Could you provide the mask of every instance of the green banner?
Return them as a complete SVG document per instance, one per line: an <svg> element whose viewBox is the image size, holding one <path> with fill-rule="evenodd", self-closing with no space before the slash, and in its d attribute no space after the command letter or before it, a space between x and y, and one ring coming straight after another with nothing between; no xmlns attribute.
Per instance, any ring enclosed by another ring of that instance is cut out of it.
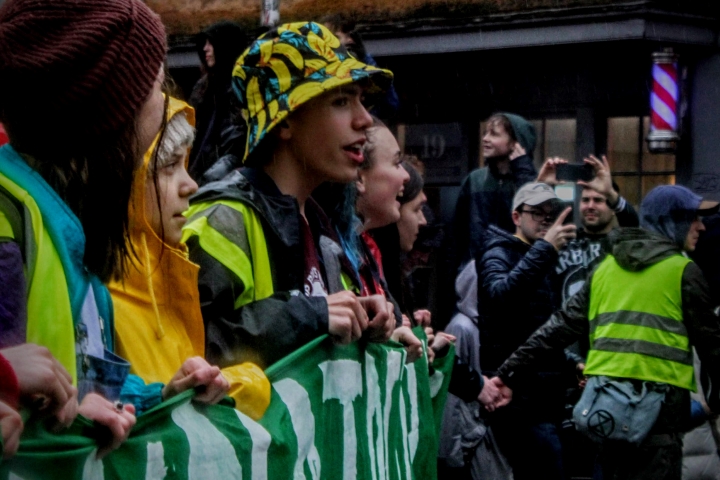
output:
<svg viewBox="0 0 720 480"><path fill-rule="evenodd" d="M100 461L95 459L97 430L85 418L78 418L71 428L59 434L50 433L42 421L27 421L18 455L0 465L0 479L27 480L42 478L99 480L110 479L253 479L264 480L309 479L339 479L398 480L436 478L437 431L447 390L454 351L436 362L434 374L430 376L425 358L405 365L405 352L399 345L357 342L347 346L336 346L327 336L312 342L270 367L266 372L272 383L271 403L263 418L258 423L231 407L229 402L211 406L192 403L190 391L178 396L142 415L122 447Z"/></svg>

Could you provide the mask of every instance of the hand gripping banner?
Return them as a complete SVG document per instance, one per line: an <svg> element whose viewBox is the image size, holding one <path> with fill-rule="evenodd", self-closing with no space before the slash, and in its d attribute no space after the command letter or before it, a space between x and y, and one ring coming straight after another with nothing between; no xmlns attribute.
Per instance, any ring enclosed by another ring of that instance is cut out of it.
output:
<svg viewBox="0 0 720 480"><path fill-rule="evenodd" d="M79 417L71 428L59 434L50 433L42 420L27 421L18 455L0 465L0 479L25 480L44 478L98 480L125 479L236 479L279 480L358 479L379 480L436 479L437 432L448 387L454 352L436 361L434 374L430 376L425 358L406 365L404 350L396 343L380 344L357 342L347 346L337 346L326 336L314 341L273 365L266 372L272 384L271 404L263 417L258 423L234 409L230 399L212 407L191 402L192 392L185 392L142 415L123 446L100 461L96 460L97 431L87 419Z"/></svg>

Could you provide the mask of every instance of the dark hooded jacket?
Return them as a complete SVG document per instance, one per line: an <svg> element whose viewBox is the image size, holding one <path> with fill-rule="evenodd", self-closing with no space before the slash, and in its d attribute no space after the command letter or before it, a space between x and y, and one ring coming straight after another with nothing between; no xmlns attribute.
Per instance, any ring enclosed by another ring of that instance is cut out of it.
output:
<svg viewBox="0 0 720 480"><path fill-rule="evenodd" d="M532 365L556 351L589 335L588 313L592 289L592 275L579 292L571 298L562 310L556 313L498 369L498 375L511 389L524 373L532 369ZM714 312L707 284L698 266L691 261L684 269L681 281L683 321L687 329L690 342L695 348L704 366L720 366L720 321ZM638 271L672 256L682 252L677 242L657 233L637 228L613 230L609 236L613 255L622 268L633 271ZM689 391L672 386L667 396L660 415L652 433L669 433L681 431L689 414ZM720 399L716 390L720 380L715 372L708 370L703 382L705 388L706 381L713 391L706 393L711 408L720 411Z"/></svg>
<svg viewBox="0 0 720 480"><path fill-rule="evenodd" d="M206 330L206 357L213 364L223 367L251 361L264 368L313 339L328 332L328 307L325 297L308 297L302 294L305 271L303 238L301 232L299 207L296 198L281 193L270 177L260 170L247 168L233 172L221 181L207 184L191 198L191 213L195 204L203 208L191 216L187 228L200 216L207 217L207 224L221 235L234 243L251 259L253 249L259 248L253 242L257 236L246 233L243 221L231 207L222 204L223 201L240 202L256 212L262 225L262 232L270 263L270 271L253 271L246 274L251 277L270 276L254 280L256 284L271 281L274 294L270 296L236 308L236 301L246 289L243 281L217 258L205 251L198 236L190 236L187 242L191 260L200 265L199 284L201 308ZM305 214L312 230L316 236L316 247L321 257L323 279L330 294L342 290L341 271L351 272L325 213L310 199L306 204Z"/></svg>
<svg viewBox="0 0 720 480"><path fill-rule="evenodd" d="M473 171L463 181L456 206L454 222L454 234L456 245L456 260L460 263L464 263L477 257L485 243L485 233L490 225L495 225L508 232L515 232L515 227L511 219L512 200L518 189L523 185L534 180L537 174L532 158L536 143L535 127L523 118L514 114L502 113L510 122L513 128L515 137L525 150L527 154L510 161L510 173L503 175L498 172L496 159L488 159L486 166Z"/></svg>
<svg viewBox="0 0 720 480"><path fill-rule="evenodd" d="M554 298L552 276L558 257L557 251L550 243L542 239L536 241L532 246L498 227L490 226L487 233L488 240L483 255L476 262L478 280L478 306L480 337L482 344L480 351L480 363L483 374L489 377L495 376L497 368L542 325L546 322L553 312ZM517 381L512 407L531 421L558 421L562 413L566 381L564 372L569 371L564 351L560 349L535 363L533 371L524 372L522 381Z"/></svg>
<svg viewBox="0 0 720 480"><path fill-rule="evenodd" d="M237 58L241 55L248 43L248 39L244 30L234 22L224 21L211 26L197 36L197 51L206 72L194 87L190 100L191 105L196 109L196 134L189 162L189 174L201 185L208 182L203 176L219 159L223 158L232 165L222 170L226 173L234 166L240 166L244 154L246 130L243 120L236 121L231 87L232 71ZM208 67L203 49L207 40L213 46L215 61L214 67ZM223 175L219 174L210 180L220 179Z"/></svg>

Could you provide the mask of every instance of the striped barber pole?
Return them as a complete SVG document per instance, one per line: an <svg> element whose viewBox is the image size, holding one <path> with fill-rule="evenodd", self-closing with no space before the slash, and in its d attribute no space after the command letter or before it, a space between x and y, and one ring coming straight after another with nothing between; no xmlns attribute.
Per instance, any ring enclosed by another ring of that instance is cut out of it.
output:
<svg viewBox="0 0 720 480"><path fill-rule="evenodd" d="M653 87L651 95L651 128L654 130L677 130L677 110L679 95L677 68L677 63L658 63L653 65L652 71L653 83Z"/></svg>
<svg viewBox="0 0 720 480"><path fill-rule="evenodd" d="M652 71L653 85L650 97L651 117L650 131L647 138L649 150L653 153L671 153L676 150L679 139L678 108L680 104L680 91L678 79L678 57L670 49L662 52L657 52L652 54L653 64Z"/></svg>
<svg viewBox="0 0 720 480"><path fill-rule="evenodd" d="M280 18L279 8L280 0L262 0L261 19L261 25L267 27L272 27L276 26L279 22Z"/></svg>

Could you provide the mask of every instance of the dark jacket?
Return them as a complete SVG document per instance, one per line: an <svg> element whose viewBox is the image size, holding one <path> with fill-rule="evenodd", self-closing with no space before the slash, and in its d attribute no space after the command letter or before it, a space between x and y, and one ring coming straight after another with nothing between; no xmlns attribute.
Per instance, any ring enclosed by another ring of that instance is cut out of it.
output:
<svg viewBox="0 0 720 480"><path fill-rule="evenodd" d="M232 70L237 59L242 53L248 43L248 39L243 29L233 22L223 21L211 26L198 35L197 40L198 54L207 73L197 83L190 98L190 103L196 110L196 137L191 151L188 170L191 176L201 185L209 181L202 175L220 159L224 157L235 166L239 166L244 155L246 132L246 128L241 118L236 118L231 88ZM210 42L214 49L215 63L213 67L207 66L203 49L206 41Z"/></svg>
<svg viewBox="0 0 720 480"><path fill-rule="evenodd" d="M521 117L510 114L503 114L510 120L516 137L528 154L510 161L510 172L502 176L498 171L495 159L486 159L487 166L473 171L463 180L455 211L454 224L454 235L456 247L456 259L460 265L480 255L486 240L485 233L490 225L495 225L508 232L515 232L515 227L511 218L512 200L517 190L526 183L534 181L537 174L532 158L532 153L535 147L535 128Z"/></svg>
<svg viewBox="0 0 720 480"><path fill-rule="evenodd" d="M717 247L720 245L720 213L703 218L703 220L706 230L700 237L697 243L695 251L690 255L702 270L709 285L712 298L715 305L720 305L720 248Z"/></svg>
<svg viewBox="0 0 720 480"><path fill-rule="evenodd" d="M497 368L545 322L553 312L554 299L552 277L558 256L554 247L543 239L537 240L532 246L499 228L492 226L488 230L488 239L483 256L475 261L478 277L478 310L481 345L480 364L486 377L494 376ZM537 420L558 419L562 412L565 380L563 373L567 370L567 361L563 350L559 351L534 364L534 369L517 382L517 391L514 398L515 407Z"/></svg>
<svg viewBox="0 0 720 480"><path fill-rule="evenodd" d="M591 273L602 261L610 251L610 243L608 239L608 234L597 234L589 233L580 228L577 233L577 238L569 242L559 253L559 259L556 267L558 299L560 303L555 307L559 308L566 304L572 295L580 290ZM615 214L620 227L637 227L640 222L636 211L628 202L621 198Z"/></svg>
<svg viewBox="0 0 720 480"><path fill-rule="evenodd" d="M361 236L359 240L359 252L362 262L359 270L359 274L364 277L366 282L372 282L379 286L383 291L386 300L392 303L397 327L402 326L402 314L404 313L401 309L399 302L395 298L381 269L366 240Z"/></svg>
<svg viewBox="0 0 720 480"><path fill-rule="evenodd" d="M512 389L518 381L538 361L589 334L588 314L591 294L591 277L574 297L544 325L499 368L498 375ZM716 389L720 379L717 374L717 367L720 363L720 321L714 312L707 284L698 266L693 261L684 268L681 284L682 294L683 321L687 329L690 342L695 348L706 371L705 380L710 379L711 389ZM610 234L612 252L620 266L629 270L637 271L681 252L680 248L672 241L665 237L639 228L617 229ZM689 416L689 392L673 386L666 397L661 415L654 429L655 433L679 432ZM706 391L709 405L717 411L720 407L720 399L717 390Z"/></svg>
<svg viewBox="0 0 720 480"><path fill-rule="evenodd" d="M294 197L281 194L272 180L261 171L247 168L240 171L235 171L221 181L211 183L200 189L191 200L191 205L201 203L227 200L241 202L256 212L261 222L270 262L270 272L249 272L249 275L270 275L274 293L269 297L235 308L235 303L245 288L240 278L202 248L197 236L191 236L187 241L191 260L200 265L199 284L201 307L206 329L206 357L212 363L223 367L253 360L264 368L313 339L328 332L328 307L324 297L306 297L302 292L305 272L303 244L298 203ZM323 258L322 272L330 270L334 272L323 279L331 294L342 289L339 279L339 263L344 265L340 246L334 243L335 237L322 210L311 200L306 203L306 216L313 232L318 232L316 238L318 251ZM216 204L198 213L207 217L210 225L221 234L243 248L250 257L252 236L245 232L242 219L236 222L238 214L228 206Z"/></svg>

